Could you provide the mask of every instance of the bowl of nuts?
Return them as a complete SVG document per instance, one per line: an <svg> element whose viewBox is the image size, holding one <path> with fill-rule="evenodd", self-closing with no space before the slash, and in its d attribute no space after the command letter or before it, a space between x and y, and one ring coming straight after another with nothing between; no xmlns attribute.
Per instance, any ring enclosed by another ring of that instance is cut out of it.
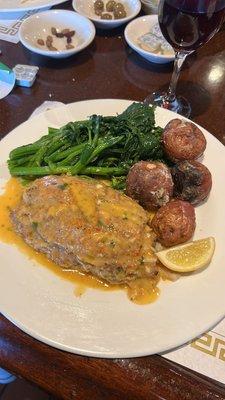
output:
<svg viewBox="0 0 225 400"><path fill-rule="evenodd" d="M25 47L34 52L42 55L54 58L65 58L77 53L87 47L93 40L95 36L95 28L92 22L87 18L72 11L60 10L49 10L32 15L25 20L21 25L19 31L19 37L21 42Z"/></svg>
<svg viewBox="0 0 225 400"><path fill-rule="evenodd" d="M82 15L87 17L93 21L97 28L106 29L110 29L115 28L129 21L135 17L139 13L141 9L141 5L140 0L73 0L73 7L75 11Z"/></svg>

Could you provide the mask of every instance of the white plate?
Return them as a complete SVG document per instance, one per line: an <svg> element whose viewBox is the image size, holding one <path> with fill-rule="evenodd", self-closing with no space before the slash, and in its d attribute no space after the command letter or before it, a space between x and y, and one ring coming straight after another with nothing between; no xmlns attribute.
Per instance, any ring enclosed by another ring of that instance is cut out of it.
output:
<svg viewBox="0 0 225 400"><path fill-rule="evenodd" d="M0 12L19 12L32 10L45 8L60 4L66 1L67 0L24 0L26 1L20 0L0 0Z"/></svg>
<svg viewBox="0 0 225 400"><path fill-rule="evenodd" d="M128 24L125 29L124 34L126 40L129 46L141 56L147 60L154 63L161 64L167 63L173 61L175 57L175 53L169 56L161 54L157 54L143 49L139 46L138 41L141 36L145 34L150 32L154 26L158 23L158 15L146 15L135 19Z"/></svg>
<svg viewBox="0 0 225 400"><path fill-rule="evenodd" d="M19 38L23 45L31 51L52 58L65 58L73 55L84 49L94 40L95 34L95 26L89 19L73 11L63 10L49 10L43 12L37 13L24 20L19 30ZM66 28L75 31L75 35L72 38L72 45L75 47L71 49L66 49L66 38L57 38L51 34L51 29L54 26L59 33ZM40 46L37 42L39 38L45 41L49 34L53 37L53 45L58 50L54 51L50 51L46 46Z"/></svg>
<svg viewBox="0 0 225 400"><path fill-rule="evenodd" d="M139 306L130 302L123 291L106 292L90 289L79 298L75 297L73 284L60 279L46 268L28 259L15 247L0 243L1 262L0 267L0 312L24 331L43 342L66 351L91 356L110 357L132 357L152 354L166 351L181 345L196 337L211 328L225 316L225 299L224 234L225 216L224 199L225 195L223 171L225 167L225 151L220 142L203 129L208 142L204 158L204 162L212 172L213 180L213 189L208 201L196 209L197 223L195 238L214 236L216 240L216 250L210 266L202 272L183 277L174 283L161 283L161 296L155 303ZM9 151L17 146L28 143L38 138L46 132L48 126L60 126L71 120L83 119L94 113L108 115L123 111L131 103L126 100L103 100L77 102L39 115L19 126L1 141L0 150L0 158L4 164L7 159ZM157 123L163 127L169 121L177 115L169 111L158 108L156 112ZM2 185L9 176L6 167L1 169Z"/></svg>

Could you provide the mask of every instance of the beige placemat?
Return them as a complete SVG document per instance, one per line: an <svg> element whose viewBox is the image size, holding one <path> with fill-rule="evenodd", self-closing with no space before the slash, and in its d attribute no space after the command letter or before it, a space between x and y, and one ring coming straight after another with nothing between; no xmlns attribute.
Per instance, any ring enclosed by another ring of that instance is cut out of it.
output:
<svg viewBox="0 0 225 400"><path fill-rule="evenodd" d="M225 384L225 319L223 319L217 326L210 331L206 333L196 340L187 345L168 353L164 354L163 357L178 363L204 375L205 375L222 383Z"/></svg>

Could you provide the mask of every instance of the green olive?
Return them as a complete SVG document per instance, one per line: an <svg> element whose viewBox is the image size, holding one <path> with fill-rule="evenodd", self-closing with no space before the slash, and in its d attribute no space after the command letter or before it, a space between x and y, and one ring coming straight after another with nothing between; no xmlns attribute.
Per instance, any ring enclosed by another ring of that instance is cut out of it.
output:
<svg viewBox="0 0 225 400"><path fill-rule="evenodd" d="M112 0L109 0L106 4L106 11L111 12L115 11L114 10L115 5L116 7L116 1Z"/></svg>
<svg viewBox="0 0 225 400"><path fill-rule="evenodd" d="M124 5L121 3L116 3L116 5L114 7L114 11L121 10L121 11L125 11Z"/></svg>
<svg viewBox="0 0 225 400"><path fill-rule="evenodd" d="M101 15L101 19L110 20L112 19L112 15L108 13L102 13Z"/></svg>
<svg viewBox="0 0 225 400"><path fill-rule="evenodd" d="M125 10L114 10L114 18L117 19L121 19L126 17L127 15Z"/></svg>
<svg viewBox="0 0 225 400"><path fill-rule="evenodd" d="M99 10L103 11L104 9L104 2L101 0L96 0L94 3L94 8L96 12L96 10L101 11Z"/></svg>

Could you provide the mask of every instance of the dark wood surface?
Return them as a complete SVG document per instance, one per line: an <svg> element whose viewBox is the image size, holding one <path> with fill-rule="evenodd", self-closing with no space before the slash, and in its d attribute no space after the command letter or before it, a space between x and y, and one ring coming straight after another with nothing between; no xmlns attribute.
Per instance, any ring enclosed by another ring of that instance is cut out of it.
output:
<svg viewBox="0 0 225 400"><path fill-rule="evenodd" d="M38 386L25 380L21 378L16 378L12 383L3 385L0 384L0 400L55 400L55 397L39 388Z"/></svg>
<svg viewBox="0 0 225 400"><path fill-rule="evenodd" d="M97 400L105 399L110 400L118 399L135 400L161 399L172 400L202 400L206 399L219 400L225 399L225 387L209 379L157 356L122 360L110 360L89 358L74 355L57 350L41 343L22 332L0 315L0 365L14 373L27 379L62 399ZM111 32L98 32L94 42L85 50L72 58L59 61L51 60L35 55L23 48L20 44L0 43L2 52L1 61L12 67L18 63L36 65L40 68L37 80L32 88L15 88L11 94L0 102L0 132L1 138L19 124L26 120L36 107L47 100L61 101L67 103L81 100L99 98L120 98L142 100L153 91L167 87L171 75L172 65L155 65L149 63L133 52L127 47L123 35L123 28ZM177 90L192 102L192 119L207 129L225 144L225 31L221 30L210 42L200 49L186 61ZM67 2L64 7L70 7Z"/></svg>

